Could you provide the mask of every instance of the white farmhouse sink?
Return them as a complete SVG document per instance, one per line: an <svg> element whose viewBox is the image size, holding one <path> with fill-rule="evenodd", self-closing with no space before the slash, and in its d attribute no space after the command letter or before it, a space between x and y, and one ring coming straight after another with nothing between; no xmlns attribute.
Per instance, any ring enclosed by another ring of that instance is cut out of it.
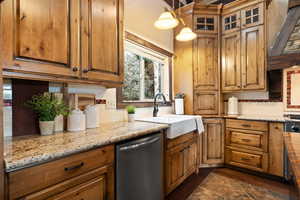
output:
<svg viewBox="0 0 300 200"><path fill-rule="evenodd" d="M166 116L154 117L145 118L137 119L137 121L151 122L154 123L168 124L169 126L169 128L167 130L167 138L172 139L191 132L196 130L197 128L196 119L195 121L195 116L183 115L164 115Z"/></svg>

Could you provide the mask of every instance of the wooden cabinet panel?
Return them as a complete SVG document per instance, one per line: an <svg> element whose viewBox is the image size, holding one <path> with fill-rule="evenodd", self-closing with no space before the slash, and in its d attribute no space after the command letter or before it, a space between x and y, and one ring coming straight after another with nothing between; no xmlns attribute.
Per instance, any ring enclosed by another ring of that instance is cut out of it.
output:
<svg viewBox="0 0 300 200"><path fill-rule="evenodd" d="M222 37L222 90L226 92L227 91L237 91L241 89L241 67L240 36L240 32L233 32Z"/></svg>
<svg viewBox="0 0 300 200"><path fill-rule="evenodd" d="M71 200L69 199L76 200L105 200L105 185L106 185L105 181L105 177L101 176L103 177L98 177L85 183L81 184L62 193L53 197L49 198L49 200Z"/></svg>
<svg viewBox="0 0 300 200"><path fill-rule="evenodd" d="M227 128L226 131L226 145L230 146L234 146L240 148L248 149L253 150L265 152L268 152L268 134L267 132L257 131L248 130L232 129Z"/></svg>
<svg viewBox="0 0 300 200"><path fill-rule="evenodd" d="M218 25L218 16L212 15L196 15L194 19L195 25L194 30L198 33L218 33L219 28Z"/></svg>
<svg viewBox="0 0 300 200"><path fill-rule="evenodd" d="M167 142L167 147L165 159L165 189L167 195L172 191L179 185L189 176L197 170L198 154L198 137L197 133L193 132L193 133L186 134L174 139L167 139L166 144Z"/></svg>
<svg viewBox="0 0 300 200"><path fill-rule="evenodd" d="M222 16L222 33L225 34L233 32L239 31L241 27L240 26L241 21L240 16L240 11L239 11L232 13Z"/></svg>
<svg viewBox="0 0 300 200"><path fill-rule="evenodd" d="M219 90L219 69L218 60L219 54L218 50L219 48L218 35L199 35L195 43L194 60L195 58L193 71L194 77L194 89L207 90Z"/></svg>
<svg viewBox="0 0 300 200"><path fill-rule="evenodd" d="M284 133L283 123L270 123L269 127L270 131L269 136L269 173L278 176L283 177L284 175L284 150L283 131Z"/></svg>
<svg viewBox="0 0 300 200"><path fill-rule="evenodd" d="M92 80L107 80L117 82L122 81L123 71L123 30L123 0L114 0L110 1L104 0L92 0L88 1L82 1L83 23L82 33L83 73L83 77Z"/></svg>
<svg viewBox="0 0 300 200"><path fill-rule="evenodd" d="M223 164L224 162L224 124L222 119L206 119L204 120L205 132L203 133L202 140L202 163L210 165L211 164Z"/></svg>
<svg viewBox="0 0 300 200"><path fill-rule="evenodd" d="M244 90L248 90L265 89L266 76L265 67L265 51L264 26L257 26L255 27L249 28L242 31L241 43L242 67L242 86Z"/></svg>
<svg viewBox="0 0 300 200"><path fill-rule="evenodd" d="M9 195L11 199L14 199L45 188L71 178L88 172L93 169L106 165L113 163L114 159L114 146L110 145L102 148L87 152L71 156L55 161L36 166L13 172L8 174ZM28 180L33 180L29 182Z"/></svg>
<svg viewBox="0 0 300 200"><path fill-rule="evenodd" d="M219 101L219 92L215 91L201 91L195 90L194 93L194 113L200 115L218 115L219 113L220 102Z"/></svg>
<svg viewBox="0 0 300 200"><path fill-rule="evenodd" d="M49 74L65 76L78 76L80 63L79 56L79 1L73 0L45 0L41 1L35 0L28 0L24 1L18 0L14 0L3 3L3 7L5 11L2 15L2 26L5 30L1 38L4 45L1 50L4 52L5 69L30 73L34 73Z"/></svg>
<svg viewBox="0 0 300 200"><path fill-rule="evenodd" d="M234 165L235 166L257 171L262 172L267 172L268 168L268 155L267 153L252 151L245 151L241 149L231 148L233 147L227 147L226 149L225 156L225 160L226 164Z"/></svg>
<svg viewBox="0 0 300 200"><path fill-rule="evenodd" d="M247 28L264 24L264 17L265 19L264 12L264 3L262 3L252 6L246 8L241 10L241 17L242 29Z"/></svg>
<svg viewBox="0 0 300 200"><path fill-rule="evenodd" d="M226 119L226 128L244 129L249 130L264 131L268 131L268 124L267 122L259 121L254 121L242 120L230 119Z"/></svg>

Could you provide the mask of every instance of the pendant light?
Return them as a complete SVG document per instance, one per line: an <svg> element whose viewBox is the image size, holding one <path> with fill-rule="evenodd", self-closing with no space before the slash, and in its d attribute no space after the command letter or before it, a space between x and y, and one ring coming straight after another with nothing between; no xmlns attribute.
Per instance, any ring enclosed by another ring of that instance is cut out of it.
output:
<svg viewBox="0 0 300 200"><path fill-rule="evenodd" d="M183 27L179 33L176 37L176 40L184 42L193 40L197 38L197 34L194 33L191 28L187 26L182 18L179 18L184 27ZM180 6L181 0L179 0L179 17L181 13L181 9Z"/></svg>
<svg viewBox="0 0 300 200"><path fill-rule="evenodd" d="M154 24L155 27L162 30L166 30L175 28L179 24L179 20L176 18L176 14L172 11L166 8L165 10L166 11L162 13L159 18ZM173 9L175 5L174 4L174 0L173 1Z"/></svg>
<svg viewBox="0 0 300 200"><path fill-rule="evenodd" d="M170 11L166 11L162 13L159 18L154 24L156 28L163 30L166 30L175 28L179 23L179 22L173 15Z"/></svg>

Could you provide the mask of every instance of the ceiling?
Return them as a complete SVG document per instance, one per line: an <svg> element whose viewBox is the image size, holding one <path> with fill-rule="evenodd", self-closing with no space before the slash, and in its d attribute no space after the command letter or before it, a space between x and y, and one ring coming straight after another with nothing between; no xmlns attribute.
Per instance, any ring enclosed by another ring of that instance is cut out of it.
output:
<svg viewBox="0 0 300 200"><path fill-rule="evenodd" d="M215 4L215 3L219 4L220 3L226 4L231 2L235 0L181 0L181 2L185 2L186 4L190 3L194 1L201 1L210 2ZM172 8L173 4L173 0L163 0L166 1ZM179 0L174 0L175 7L178 8L179 4Z"/></svg>

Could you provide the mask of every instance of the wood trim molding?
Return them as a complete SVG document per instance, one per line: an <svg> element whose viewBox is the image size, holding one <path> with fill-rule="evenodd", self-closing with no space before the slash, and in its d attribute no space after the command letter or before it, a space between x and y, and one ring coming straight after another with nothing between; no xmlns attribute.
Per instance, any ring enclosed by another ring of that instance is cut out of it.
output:
<svg viewBox="0 0 300 200"><path fill-rule="evenodd" d="M126 31L125 33L125 37L127 41L128 40L142 46L150 49L154 51L162 54L169 57L173 57L173 53L170 52L150 42L132 33Z"/></svg>
<svg viewBox="0 0 300 200"><path fill-rule="evenodd" d="M268 69L269 71L274 70L283 69L288 68L295 65L300 65L300 53L296 53L294 54L288 54L276 56L270 56L268 59Z"/></svg>

